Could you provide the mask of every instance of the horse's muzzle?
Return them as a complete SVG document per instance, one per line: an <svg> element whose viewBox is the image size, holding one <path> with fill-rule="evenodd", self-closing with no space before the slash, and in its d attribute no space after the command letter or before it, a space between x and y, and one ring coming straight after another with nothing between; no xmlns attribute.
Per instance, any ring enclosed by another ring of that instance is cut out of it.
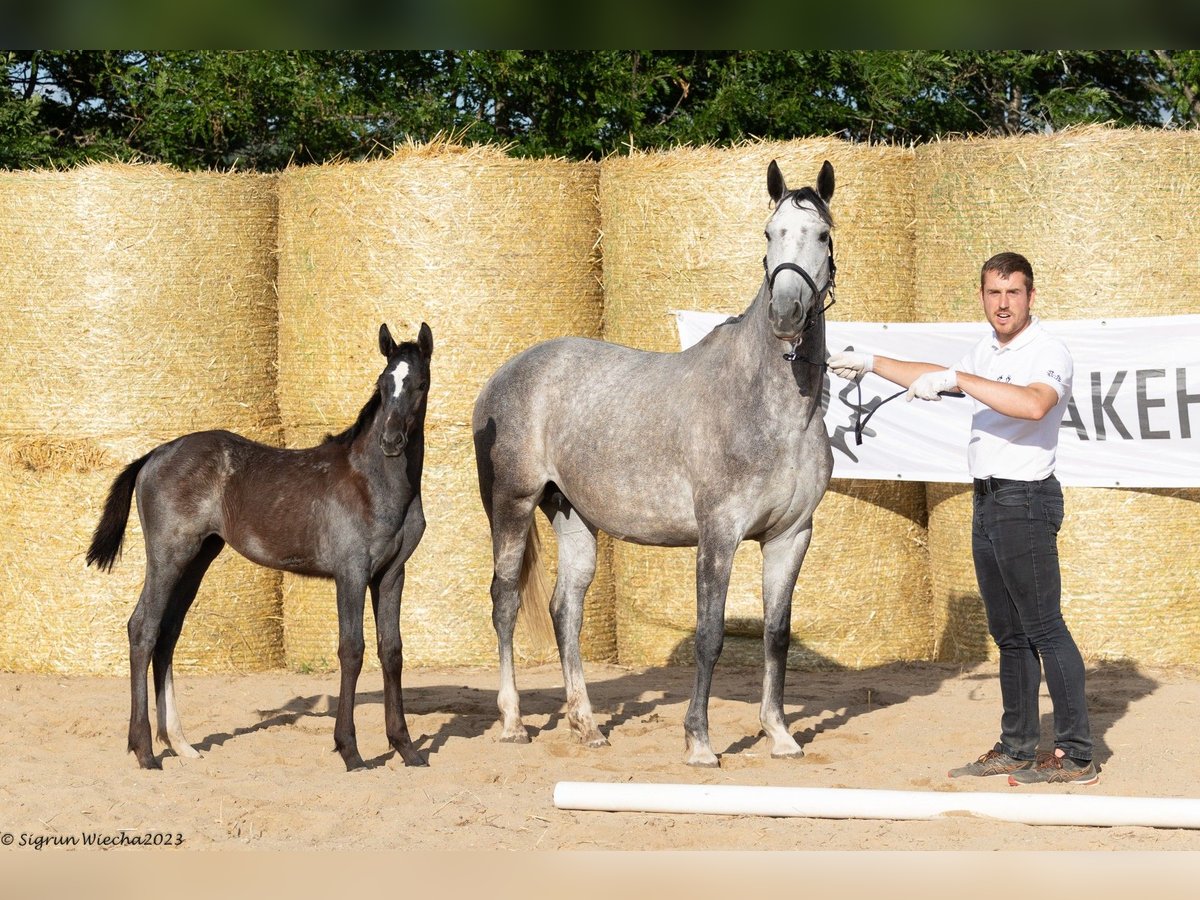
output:
<svg viewBox="0 0 1200 900"><path fill-rule="evenodd" d="M393 457L402 455L407 445L407 435L403 433L393 440L385 438L381 438L380 443L381 448L385 456Z"/></svg>
<svg viewBox="0 0 1200 900"><path fill-rule="evenodd" d="M799 301L790 301L777 304L773 303L769 309L768 320L773 333L776 337L784 341L795 342L800 339L805 330L808 318L805 310Z"/></svg>

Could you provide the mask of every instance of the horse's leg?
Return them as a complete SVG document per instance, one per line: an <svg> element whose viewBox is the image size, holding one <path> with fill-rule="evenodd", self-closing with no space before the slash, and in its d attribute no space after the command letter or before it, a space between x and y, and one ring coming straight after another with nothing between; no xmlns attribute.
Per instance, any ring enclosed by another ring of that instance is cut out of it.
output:
<svg viewBox="0 0 1200 900"><path fill-rule="evenodd" d="M500 669L500 683L497 701L502 720L501 742L528 743L530 738L521 719L513 653L513 635L520 602L519 587L520 572L534 503L509 502L494 504L492 520L494 571L491 585L492 621L497 634Z"/></svg>
<svg viewBox="0 0 1200 900"><path fill-rule="evenodd" d="M339 625L339 641L338 654L341 673L339 699L334 731L335 747L342 757L348 771L361 767L363 762L357 747L354 713L356 686L362 665L364 652L363 617L367 578L355 574L351 575L343 573L336 577L337 604Z"/></svg>
<svg viewBox="0 0 1200 900"><path fill-rule="evenodd" d="M585 745L593 748L605 746L609 743L596 727L585 681L580 650L580 637L583 621L583 607L585 594L595 575L597 546L595 529L581 518L565 497L557 494L542 503L541 508L550 520L557 536L558 552L557 578L551 603L551 609L565 685L568 723Z"/></svg>
<svg viewBox="0 0 1200 900"><path fill-rule="evenodd" d="M799 523L784 534L762 544L763 562L764 646L764 675L760 720L765 733L773 742L772 757L798 758L805 754L786 727L783 712L783 693L790 636L792 597L798 575L812 536L812 518Z"/></svg>
<svg viewBox="0 0 1200 900"><path fill-rule="evenodd" d="M127 629L130 649L131 711L128 738L128 750L134 753L140 766L147 769L161 769L161 764L153 752L149 718L147 673L155 648L158 644L163 620L173 592L188 562L195 554L195 549L185 554L162 549L155 545L154 552L148 552L146 575L139 600L128 622Z"/></svg>
<svg viewBox="0 0 1200 900"><path fill-rule="evenodd" d="M404 563L391 567L370 585L377 635L377 646L384 682L385 729L389 742L407 766L427 766L427 761L413 745L405 717L402 689L402 640L399 625L400 610L405 574Z"/></svg>
<svg viewBox="0 0 1200 900"><path fill-rule="evenodd" d="M185 737L178 713L173 682L173 654L183 626L184 619L193 602L202 579L211 563L224 547L224 540L213 534L202 543L199 553L186 567L172 592L162 619L158 640L153 652L153 667L159 740L165 743L180 757L199 758L200 754L190 744Z"/></svg>
<svg viewBox="0 0 1200 900"><path fill-rule="evenodd" d="M717 767L719 762L711 747L708 729L708 705L714 668L723 646L725 603L734 555L739 541L735 535L717 533L715 529L705 529L702 523L697 552L697 622L695 638L696 675L693 693L684 721L686 758L688 766Z"/></svg>

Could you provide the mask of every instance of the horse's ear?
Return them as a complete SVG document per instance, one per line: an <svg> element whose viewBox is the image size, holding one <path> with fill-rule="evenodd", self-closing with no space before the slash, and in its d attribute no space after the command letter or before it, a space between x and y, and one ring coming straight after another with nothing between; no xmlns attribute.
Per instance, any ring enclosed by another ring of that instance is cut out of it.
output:
<svg viewBox="0 0 1200 900"><path fill-rule="evenodd" d="M769 195L774 203L778 204L785 194L787 190L784 178L775 160L772 160L768 166L767 179L767 184Z"/></svg>
<svg viewBox="0 0 1200 900"><path fill-rule="evenodd" d="M834 169L827 159L823 164L820 171L817 182L817 191L822 200L828 203L831 199L834 193L835 184Z"/></svg>
<svg viewBox="0 0 1200 900"><path fill-rule="evenodd" d="M432 357L433 345L433 339L432 332L428 324L422 322L419 330L418 339L418 346L422 354L427 358Z"/></svg>
<svg viewBox="0 0 1200 900"><path fill-rule="evenodd" d="M380 325L379 336L379 349L383 356L390 358L397 348L397 344L392 337L386 323Z"/></svg>

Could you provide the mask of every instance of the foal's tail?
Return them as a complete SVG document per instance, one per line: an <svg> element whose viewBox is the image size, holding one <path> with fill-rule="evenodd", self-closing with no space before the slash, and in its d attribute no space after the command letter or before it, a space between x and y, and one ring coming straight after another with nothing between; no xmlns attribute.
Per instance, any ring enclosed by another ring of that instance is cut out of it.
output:
<svg viewBox="0 0 1200 900"><path fill-rule="evenodd" d="M149 453L128 465L115 479L109 492L101 519L96 528L85 560L88 565L96 565L101 571L110 571L120 554L131 506L137 476L150 457Z"/></svg>
<svg viewBox="0 0 1200 900"><path fill-rule="evenodd" d="M554 628L549 612L552 592L542 558L541 542L535 521L530 522L519 578L519 590L521 602L518 612L518 622L523 623L525 631L530 638L535 651L539 656L546 652L553 652L557 646Z"/></svg>

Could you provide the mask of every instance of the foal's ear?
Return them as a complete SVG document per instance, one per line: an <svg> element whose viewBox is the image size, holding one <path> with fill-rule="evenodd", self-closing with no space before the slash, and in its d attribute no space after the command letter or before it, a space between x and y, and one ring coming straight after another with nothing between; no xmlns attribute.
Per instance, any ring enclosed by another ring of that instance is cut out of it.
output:
<svg viewBox="0 0 1200 900"><path fill-rule="evenodd" d="M397 348L397 344L392 337L386 323L380 325L379 336L379 347L380 351L385 357L390 358Z"/></svg>
<svg viewBox="0 0 1200 900"><path fill-rule="evenodd" d="M769 194L773 202L777 205L786 193L787 189L784 178L775 160L772 160L768 166L767 177L767 185Z"/></svg>
<svg viewBox="0 0 1200 900"><path fill-rule="evenodd" d="M419 330L418 339L418 346L422 354L427 358L431 357L433 349L433 338L431 329L426 323L422 322Z"/></svg>
<svg viewBox="0 0 1200 900"><path fill-rule="evenodd" d="M822 200L828 203L833 196L835 185L834 169L827 159L823 164L818 177L817 184L817 191Z"/></svg>

